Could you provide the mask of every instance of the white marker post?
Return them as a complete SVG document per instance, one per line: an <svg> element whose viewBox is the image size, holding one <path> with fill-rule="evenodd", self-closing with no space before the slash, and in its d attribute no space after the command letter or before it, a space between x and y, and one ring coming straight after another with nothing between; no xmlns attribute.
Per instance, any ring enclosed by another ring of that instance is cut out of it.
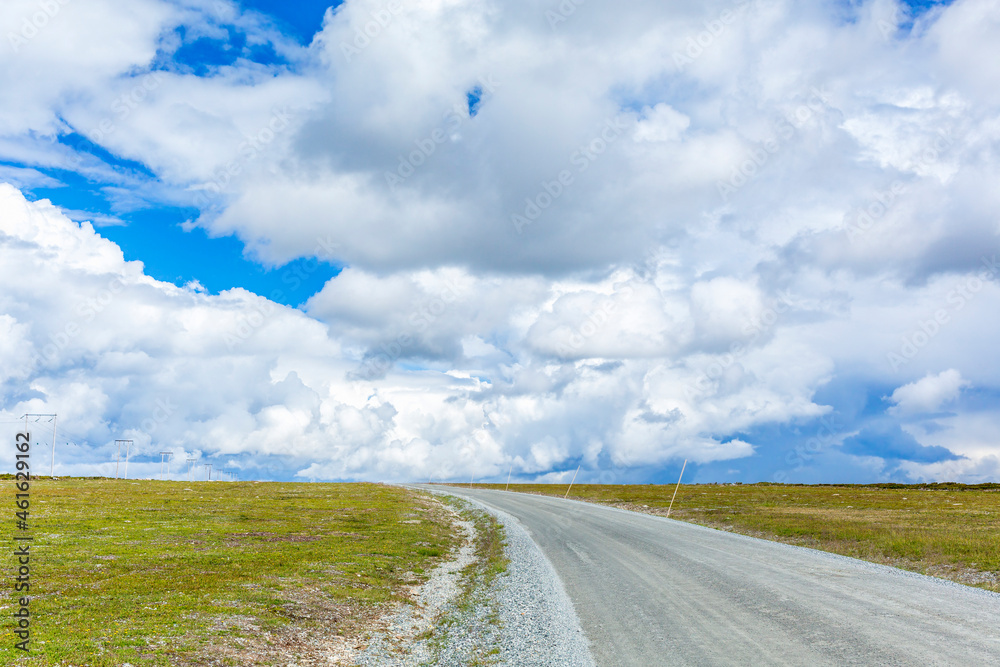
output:
<svg viewBox="0 0 1000 667"><path fill-rule="evenodd" d="M669 518L672 508L673 503L680 485L686 465L687 459L685 459L678 481L667 512L666 517Z"/></svg>
<svg viewBox="0 0 1000 667"><path fill-rule="evenodd" d="M568 498L568 495L571 489L579 471L582 466L582 462L578 467L573 477L565 495L564 494L564 499Z"/></svg>
<svg viewBox="0 0 1000 667"><path fill-rule="evenodd" d="M509 490L510 479L511 477L513 464L511 464L509 471L507 483L505 489L505 491Z"/></svg>

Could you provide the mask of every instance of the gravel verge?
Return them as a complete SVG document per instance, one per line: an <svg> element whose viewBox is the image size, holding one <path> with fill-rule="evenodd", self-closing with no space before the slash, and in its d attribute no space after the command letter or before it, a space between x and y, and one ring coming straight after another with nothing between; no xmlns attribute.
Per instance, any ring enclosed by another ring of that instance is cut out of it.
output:
<svg viewBox="0 0 1000 667"><path fill-rule="evenodd" d="M501 628L499 664L528 666L559 665L578 667L593 667L594 663L587 640L571 601L552 565L537 546L523 526L511 515L471 501L467 501L494 516L503 526L506 533L506 554L510 560L507 575L497 579L491 592L498 605Z"/></svg>
<svg viewBox="0 0 1000 667"><path fill-rule="evenodd" d="M510 515L462 496L462 501L478 511L490 514L502 525L505 533L505 554L509 560L506 573L496 577L487 589L476 591L471 612L460 614L454 628L449 629L446 643L437 663L442 665L481 664L526 667L542 666L593 667L594 663L577 615L561 581L550 563L521 524ZM443 491L433 491L440 495L453 495ZM470 662L478 655L479 663Z"/></svg>
<svg viewBox="0 0 1000 667"><path fill-rule="evenodd" d="M476 562L475 543L476 531L473 521L464 520L457 512L453 512L455 523L466 537L457 553L457 557L442 564L435 569L424 584L410 588L414 605L400 605L394 613L380 622L381 628L370 635L364 650L353 655L353 663L361 667L407 667L421 665L435 664L435 645L430 641L436 626L444 615L448 614L456 599L461 593L463 571Z"/></svg>
<svg viewBox="0 0 1000 667"><path fill-rule="evenodd" d="M354 653L352 663L362 667L415 667L423 665L488 665L502 667L540 667L545 666L594 667L594 662L574 608L555 570L524 528L514 517L471 500L443 491L433 490L446 504L459 509L465 516L456 515L455 521L467 537L454 559L439 566L425 583L410 590L415 604L401 606L368 637L364 647ZM509 560L506 571L490 580L474 569L477 563L475 522L468 519L489 514L499 523L504 533L504 554Z"/></svg>

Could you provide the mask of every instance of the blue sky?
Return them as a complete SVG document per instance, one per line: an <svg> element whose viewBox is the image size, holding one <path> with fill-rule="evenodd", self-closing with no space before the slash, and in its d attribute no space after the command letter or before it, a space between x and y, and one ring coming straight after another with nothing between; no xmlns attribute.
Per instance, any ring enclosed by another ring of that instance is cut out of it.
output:
<svg viewBox="0 0 1000 667"><path fill-rule="evenodd" d="M34 27L29 0L13 0L0 13L12 27L0 53L0 84L19 95L0 110L0 211L6 300L0 300L0 422L28 412L58 412L65 429L63 471L106 475L115 438L136 439L136 474L155 474L159 450L270 479L501 479L512 469L521 480L563 481L580 466L582 480L670 482L686 461L693 481L982 481L1000 474L995 356L998 233L994 125L1000 74L989 64L997 30L990 2L699 3L628 8L511 2L493 10L473 2L419 8L350 0L328 14L327 3L142 0L114 15L101 6L67 5Z"/></svg>
<svg viewBox="0 0 1000 667"><path fill-rule="evenodd" d="M170 206L163 202L151 202L137 210L116 211L101 190L111 183L96 182L64 169L39 169L59 182L57 187L38 187L26 192L33 198L50 200L61 207L119 219L123 224L102 227L102 235L120 245L127 260L142 260L149 276L180 285L196 281L212 293L239 286L286 305L297 306L321 288L325 282L337 274L339 267L324 261L321 267L296 259L280 268L264 265L253 256L248 256L242 243L232 236L210 237L201 228L186 232L179 226L200 214L195 207ZM199 76L210 76L220 66L231 66L239 57L270 66L289 65L268 43L260 46L247 45L247 34L233 26L229 28L225 39L190 38L184 25L175 30L183 45L152 63L152 69L187 71ZM240 7L264 14L284 35L307 46L321 27L329 2L242 2ZM135 173L141 178L157 178L143 164L121 158L75 133L59 136L59 141L90 153L117 171ZM13 166L26 166L15 162L5 162Z"/></svg>

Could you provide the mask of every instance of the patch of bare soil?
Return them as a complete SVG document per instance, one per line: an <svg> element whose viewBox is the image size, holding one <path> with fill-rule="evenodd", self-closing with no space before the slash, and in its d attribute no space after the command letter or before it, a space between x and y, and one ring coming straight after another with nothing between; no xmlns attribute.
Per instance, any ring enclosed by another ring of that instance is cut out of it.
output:
<svg viewBox="0 0 1000 667"><path fill-rule="evenodd" d="M318 588L303 588L293 591L286 590L281 594L287 599L279 613L293 622L279 629L264 630L255 617L235 614L212 618L212 631L218 633L216 642L204 646L197 657L192 659L175 659L170 662L181 667L203 667L229 665L253 666L260 665L275 665L303 667L338 665L355 665L355 655L363 646L358 638L381 623L385 610L376 607L335 603Z"/></svg>

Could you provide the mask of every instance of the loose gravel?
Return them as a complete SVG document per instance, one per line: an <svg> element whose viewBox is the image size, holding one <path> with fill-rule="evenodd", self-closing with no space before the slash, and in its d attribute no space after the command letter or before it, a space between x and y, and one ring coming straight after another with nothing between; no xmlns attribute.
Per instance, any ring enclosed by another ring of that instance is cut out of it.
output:
<svg viewBox="0 0 1000 667"><path fill-rule="evenodd" d="M462 571L475 562L475 542L476 532L473 522L462 520L457 512L453 512L455 523L465 535L465 540L459 550L455 559L447 561L436 568L425 583L411 589L414 605L402 605L385 623L382 629L372 634L364 651L353 656L354 663L360 667L408 667L412 665L422 665L435 664L434 646L428 639L440 619L449 612L453 601L461 592Z"/></svg>
<svg viewBox="0 0 1000 667"><path fill-rule="evenodd" d="M365 667L407 667L421 665L495 665L501 667L532 667L539 666L594 667L589 646L571 602L553 568L521 524L509 515L463 497L462 502L466 510L489 513L502 525L505 533L505 554L509 560L507 571L496 577L488 587L477 579L461 604L462 573L475 559L475 527L472 522L455 519L467 536L457 558L437 568L427 582L412 592L417 605L400 608L389 620L385 630L373 634L364 650L354 656L356 664ZM436 495L448 496L447 492L433 491Z"/></svg>
<svg viewBox="0 0 1000 667"><path fill-rule="evenodd" d="M497 602L500 625L500 631L497 645L500 650L496 664L507 666L541 666L594 667L594 662L578 617L560 579L550 563L521 524L513 516L467 499L463 499L479 508L490 513L503 525L506 535L505 552L510 561L506 575L497 578L489 594Z"/></svg>

